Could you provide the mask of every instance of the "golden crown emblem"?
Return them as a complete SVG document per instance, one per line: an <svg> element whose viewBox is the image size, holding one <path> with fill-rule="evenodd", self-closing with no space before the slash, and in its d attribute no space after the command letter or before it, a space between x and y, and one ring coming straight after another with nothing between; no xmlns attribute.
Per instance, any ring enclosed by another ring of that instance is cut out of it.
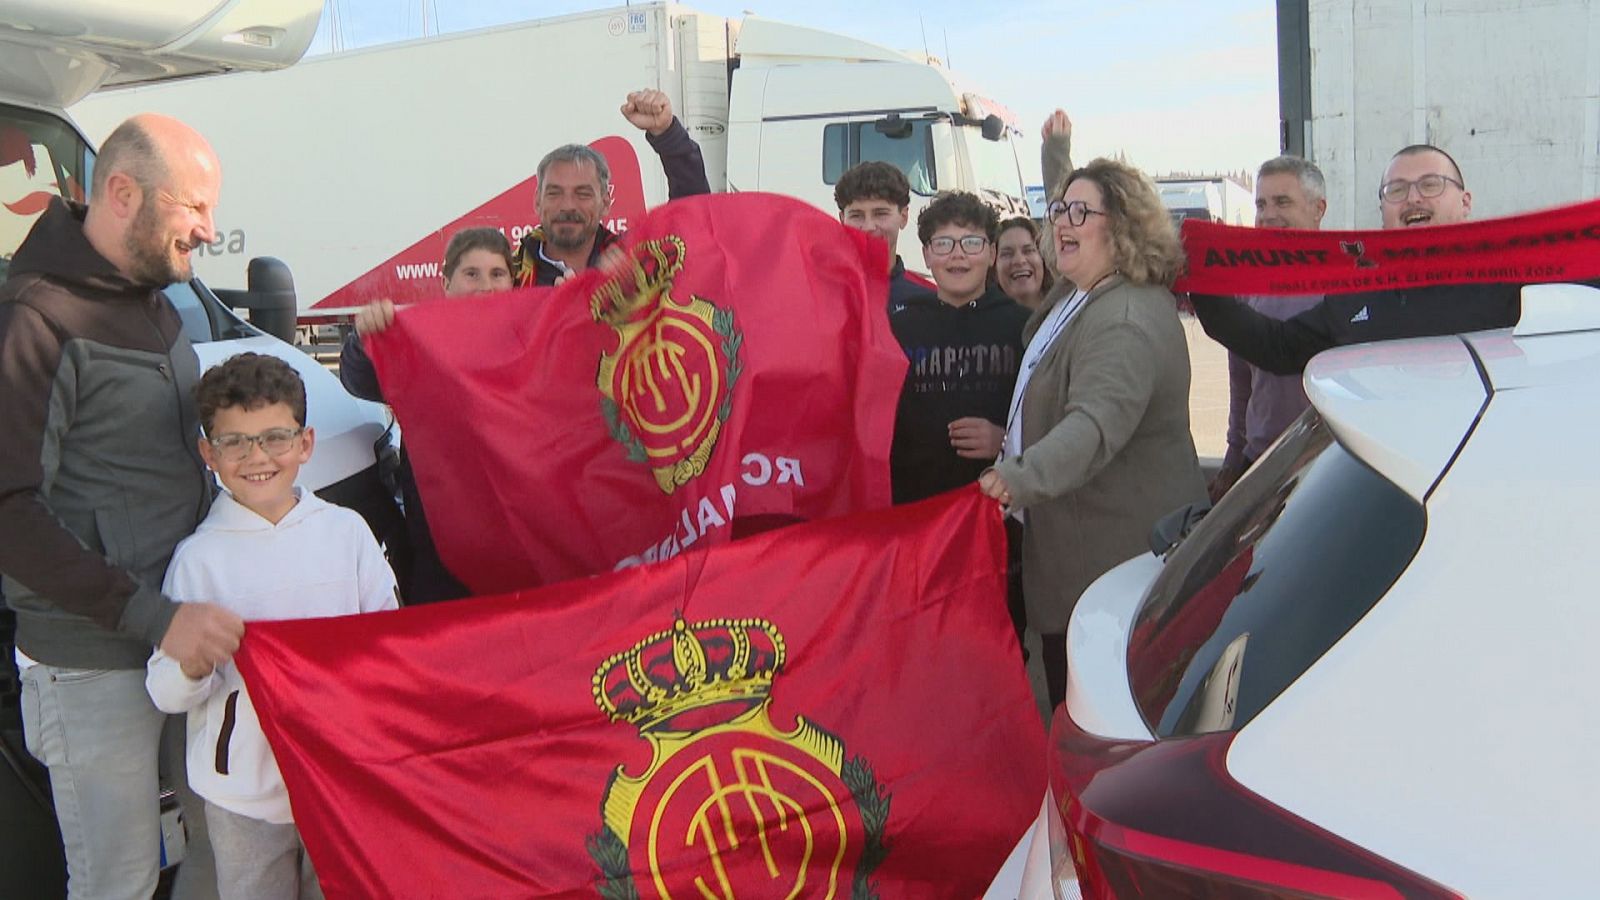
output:
<svg viewBox="0 0 1600 900"><path fill-rule="evenodd" d="M677 615L671 628L652 635L602 663L592 679L595 703L613 722L627 721L643 732L689 732L729 721L767 701L774 678L785 661L784 639L771 622L763 619L716 619L690 624Z"/></svg>
<svg viewBox="0 0 1600 900"><path fill-rule="evenodd" d="M673 277L681 270L686 253L686 243L678 236L668 236L659 240L645 241L636 246L623 262L605 265L609 274L590 296L591 313L595 321L619 327L632 318L637 311L654 306L664 291L671 287Z"/></svg>

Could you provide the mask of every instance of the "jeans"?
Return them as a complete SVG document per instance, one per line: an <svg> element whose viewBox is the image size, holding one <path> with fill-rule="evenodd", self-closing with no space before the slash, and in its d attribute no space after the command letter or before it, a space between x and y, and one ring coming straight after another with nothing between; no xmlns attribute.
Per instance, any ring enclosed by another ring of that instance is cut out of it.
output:
<svg viewBox="0 0 1600 900"><path fill-rule="evenodd" d="M161 842L159 814L158 750L164 717L145 692L145 670L80 670L38 664L23 670L21 704L27 750L48 768L68 866L68 900L148 900L157 885Z"/></svg>

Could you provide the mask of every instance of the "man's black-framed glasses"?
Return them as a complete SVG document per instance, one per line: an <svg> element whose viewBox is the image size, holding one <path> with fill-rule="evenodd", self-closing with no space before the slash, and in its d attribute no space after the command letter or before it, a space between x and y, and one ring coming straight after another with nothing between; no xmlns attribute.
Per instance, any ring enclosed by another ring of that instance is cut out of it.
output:
<svg viewBox="0 0 1600 900"><path fill-rule="evenodd" d="M967 255L974 255L982 252L989 242L988 237L981 235L966 235L959 238L948 236L941 236L930 239L928 243L928 251L935 256L946 256L953 252L958 244Z"/></svg>
<svg viewBox="0 0 1600 900"><path fill-rule="evenodd" d="M1427 174L1415 180L1397 179L1382 184L1379 194L1381 200L1392 204L1404 202L1410 194L1413 184L1422 198L1429 199L1440 196L1444 191L1447 184L1453 185L1459 189L1464 190L1464 184L1456 179L1439 174Z"/></svg>
<svg viewBox="0 0 1600 900"><path fill-rule="evenodd" d="M297 439L305 432L303 428L272 428L255 435L236 433L225 433L207 439L212 447L225 459L231 461L243 460L251 454L253 445L259 444L269 457L281 457L294 449Z"/></svg>
<svg viewBox="0 0 1600 900"><path fill-rule="evenodd" d="M1079 200L1068 203L1061 200L1056 200L1051 202L1047 208L1048 220L1053 224L1057 224L1064 217L1070 225L1077 227L1081 226L1086 222L1089 215L1105 215L1104 212L1090 208L1085 201Z"/></svg>

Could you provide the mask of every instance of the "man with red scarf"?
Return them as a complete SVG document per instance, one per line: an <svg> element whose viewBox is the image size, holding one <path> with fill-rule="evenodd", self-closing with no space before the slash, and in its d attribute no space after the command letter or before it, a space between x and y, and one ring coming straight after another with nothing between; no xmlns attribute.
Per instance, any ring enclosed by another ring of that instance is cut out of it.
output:
<svg viewBox="0 0 1600 900"><path fill-rule="evenodd" d="M1192 294L1195 310L1207 334L1256 367L1278 374L1298 374L1315 354L1335 346L1383 340L1479 331L1514 326L1520 317L1520 283L1485 283L1402 288L1331 296L1289 320L1279 321L1252 309L1236 299L1202 294ZM1470 216L1472 198L1457 164L1443 149L1422 144L1405 147L1391 158L1378 192L1384 229L1424 227L1462 222Z"/></svg>

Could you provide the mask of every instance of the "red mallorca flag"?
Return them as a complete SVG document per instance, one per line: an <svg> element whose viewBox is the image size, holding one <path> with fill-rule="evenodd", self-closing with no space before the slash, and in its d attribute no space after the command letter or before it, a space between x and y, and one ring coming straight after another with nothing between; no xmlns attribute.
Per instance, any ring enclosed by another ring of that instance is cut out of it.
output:
<svg viewBox="0 0 1600 900"><path fill-rule="evenodd" d="M917 504L785 528L645 567L516 594L334 619L252 623L236 658L290 793L295 818L329 900L344 898L710 897L971 898L980 895L1035 815L1045 786L1043 733L1004 604L1004 534L995 505L970 488Z"/></svg>
<svg viewBox="0 0 1600 900"><path fill-rule="evenodd" d="M480 595L519 589L670 557L693 546L722 542L750 525L818 518L889 505L887 453L906 363L882 313L887 290L883 246L793 198L749 193L689 198L655 210L627 232L621 264L587 272L561 287L417 306L403 311L370 348L387 398L396 409L435 541L448 568Z"/></svg>

